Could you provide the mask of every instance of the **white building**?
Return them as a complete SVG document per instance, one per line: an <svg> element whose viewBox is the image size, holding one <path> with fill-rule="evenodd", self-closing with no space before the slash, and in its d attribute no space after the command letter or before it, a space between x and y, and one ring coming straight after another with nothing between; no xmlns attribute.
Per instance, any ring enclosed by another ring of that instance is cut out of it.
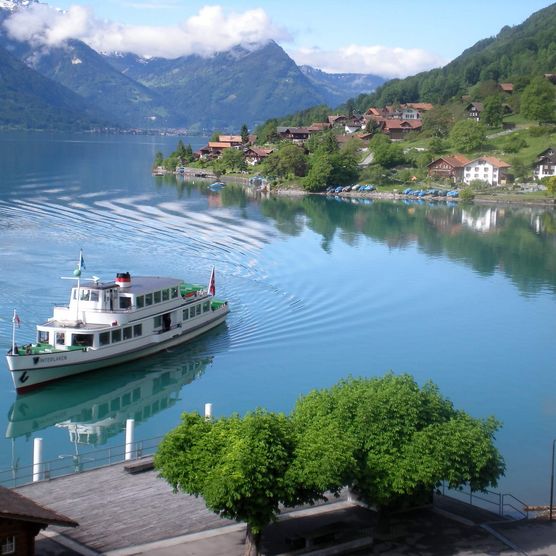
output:
<svg viewBox="0 0 556 556"><path fill-rule="evenodd" d="M463 169L463 181L467 184L475 180L486 182L490 185L500 185L505 183L507 170L511 165L494 157L487 156L474 159L465 165Z"/></svg>

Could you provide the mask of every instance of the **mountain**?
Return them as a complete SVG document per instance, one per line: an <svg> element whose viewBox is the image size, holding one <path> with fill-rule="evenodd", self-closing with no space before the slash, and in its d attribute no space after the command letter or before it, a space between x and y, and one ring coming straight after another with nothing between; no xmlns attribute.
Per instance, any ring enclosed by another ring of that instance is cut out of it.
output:
<svg viewBox="0 0 556 556"><path fill-rule="evenodd" d="M177 110L186 115L185 125L212 128L236 128L245 123L253 125L266 119L325 102L325 94L309 80L279 45L272 41L261 47L253 49L239 47L207 58L195 55L177 58L173 60L158 58L143 60L135 56L122 56L114 55L106 57L119 71L159 94Z"/></svg>
<svg viewBox="0 0 556 556"><path fill-rule="evenodd" d="M324 102L330 106L335 107L351 98L363 93L370 93L385 82L385 78L371 74L345 73L330 74L307 65L303 65L298 67L304 75L321 91L324 96Z"/></svg>
<svg viewBox="0 0 556 556"><path fill-rule="evenodd" d="M515 82L518 87L532 76L547 73L556 73L556 3L533 14L521 24L511 27L505 26L496 37L487 38L478 42L444 67L428 71L403 79L393 80L380 87L374 94L361 96L354 101L358 110L365 110L372 105L382 106L386 104L423 101L421 102L443 103L454 97L466 94L470 87L482 81L490 80Z"/></svg>
<svg viewBox="0 0 556 556"><path fill-rule="evenodd" d="M0 46L0 127L10 129L37 129L48 130L52 129L75 130L88 129L101 126L107 126L108 121L92 111L85 101L77 95L33 70L29 68L5 49Z"/></svg>
<svg viewBox="0 0 556 556"><path fill-rule="evenodd" d="M234 130L246 123L251 127L268 119L323 104L333 106L362 91L371 91L382 81L380 77L355 74L332 75L309 67L300 69L279 45L272 41L260 46L246 47L240 46L206 57L193 55L172 59L155 58L145 59L129 54L100 54L79 40L69 40L59 46L42 47L10 38L1 23L15 11L24 10L38 0L0 0L0 45L31 69L65 87L83 99L88 113L108 114L114 125L143 128L186 127L192 130L211 129Z"/></svg>

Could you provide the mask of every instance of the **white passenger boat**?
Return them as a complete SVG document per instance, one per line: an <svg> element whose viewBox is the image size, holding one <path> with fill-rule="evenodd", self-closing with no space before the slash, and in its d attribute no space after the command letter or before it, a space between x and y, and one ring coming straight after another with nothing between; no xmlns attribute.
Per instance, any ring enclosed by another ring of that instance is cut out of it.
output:
<svg viewBox="0 0 556 556"><path fill-rule="evenodd" d="M18 347L15 340L15 326L20 320L14 310L12 347L7 356L7 362L17 392L24 392L42 384L87 371L115 365L143 357L190 340L224 322L229 311L228 302L215 299L214 268L207 287L186 283L178 278L131 276L128 272L117 274L115 281L102 282L96 277L84 286L80 281L83 258L81 254L74 276L78 283L71 290L69 305L54 308L53 316L44 323L37 326L37 342Z"/></svg>

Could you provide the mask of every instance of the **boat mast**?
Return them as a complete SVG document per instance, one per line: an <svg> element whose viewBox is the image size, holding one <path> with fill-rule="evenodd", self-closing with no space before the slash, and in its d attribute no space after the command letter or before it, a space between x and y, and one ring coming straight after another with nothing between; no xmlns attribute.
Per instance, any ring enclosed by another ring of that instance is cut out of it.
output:
<svg viewBox="0 0 556 556"><path fill-rule="evenodd" d="M73 274L77 279L77 289L76 296L77 294L76 307L76 322L79 322L79 311L80 289L80 280L82 268L85 267L83 255L83 251L84 250L80 249L80 253L79 260L77 266Z"/></svg>

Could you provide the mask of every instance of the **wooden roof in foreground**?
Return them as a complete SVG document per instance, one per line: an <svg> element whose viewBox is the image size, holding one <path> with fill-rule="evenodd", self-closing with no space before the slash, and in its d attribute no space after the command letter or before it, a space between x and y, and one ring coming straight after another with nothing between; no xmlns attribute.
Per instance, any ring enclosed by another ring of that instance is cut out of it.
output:
<svg viewBox="0 0 556 556"><path fill-rule="evenodd" d="M37 523L48 525L54 525L74 527L78 526L77 522L48 508L42 506L13 490L0 486L0 519L7 519Z"/></svg>

